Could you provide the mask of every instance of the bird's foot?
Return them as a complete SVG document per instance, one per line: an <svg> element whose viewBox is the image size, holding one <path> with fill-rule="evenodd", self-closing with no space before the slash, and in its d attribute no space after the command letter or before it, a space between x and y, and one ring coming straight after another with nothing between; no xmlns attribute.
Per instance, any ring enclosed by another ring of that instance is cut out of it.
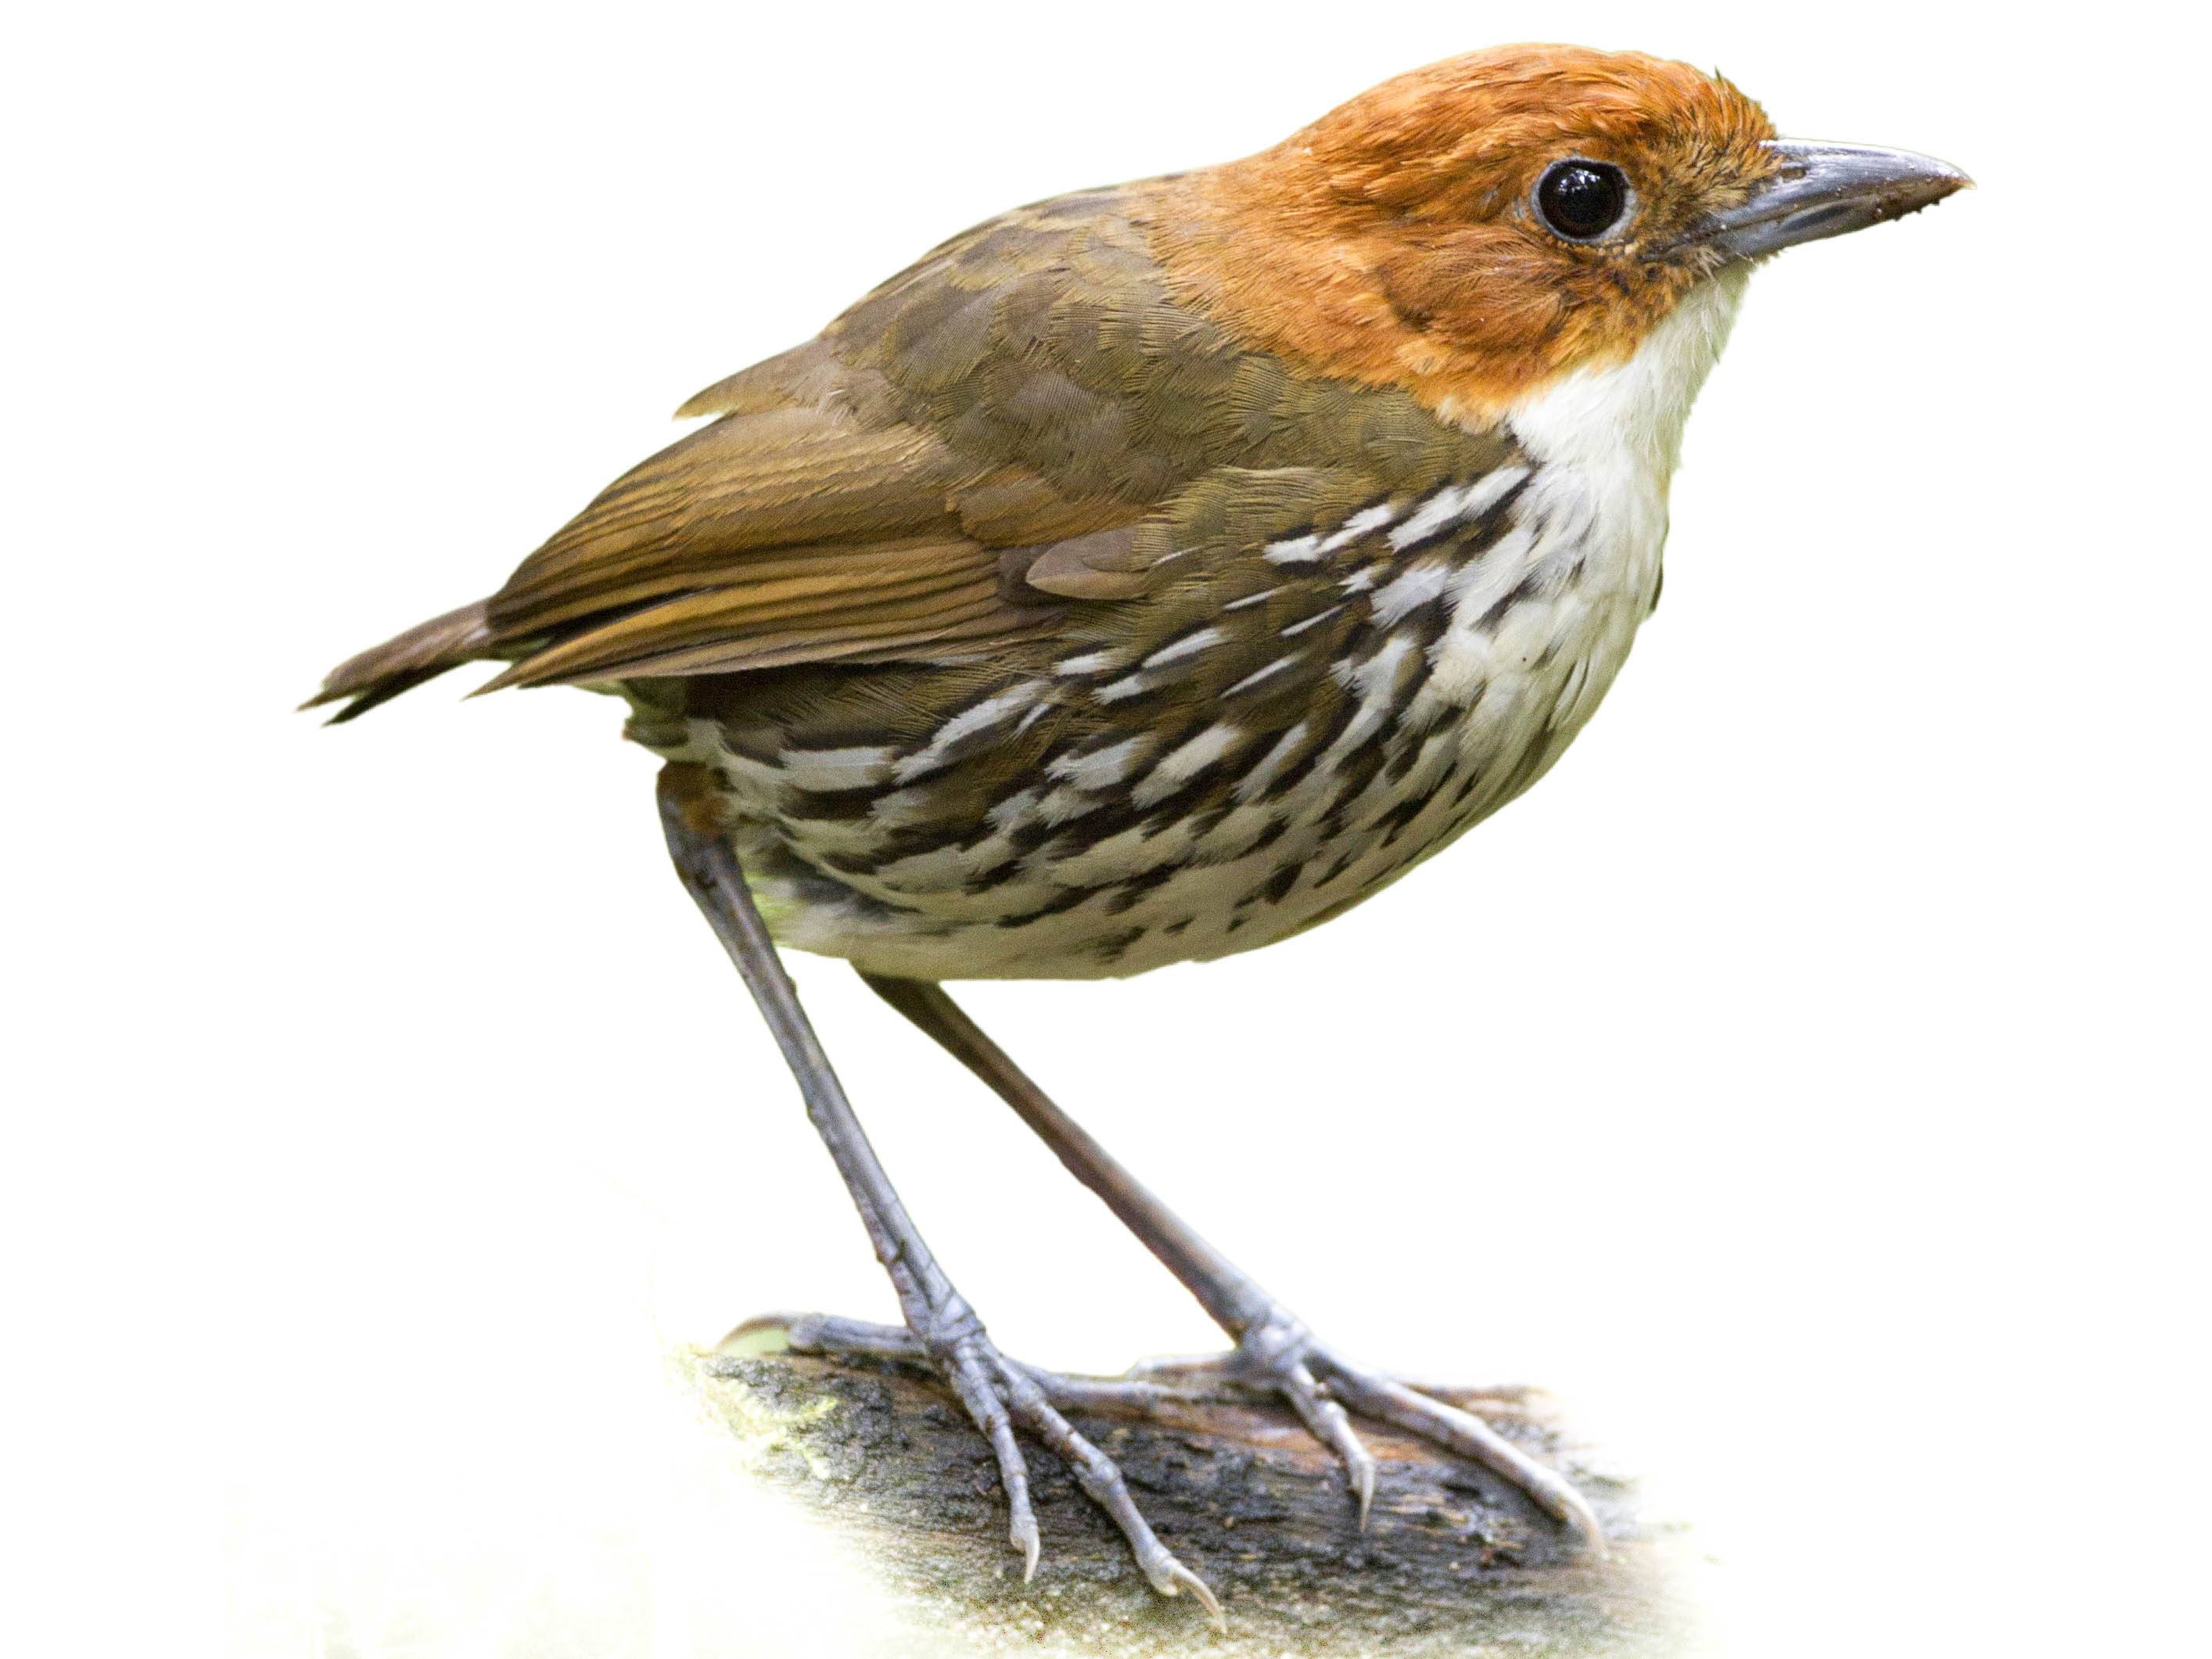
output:
<svg viewBox="0 0 2212 1659"><path fill-rule="evenodd" d="M1570 1482L1516 1447L1462 1404L1352 1364L1313 1336L1302 1322L1279 1304L1270 1304L1262 1316L1248 1325L1235 1348L1224 1354L1141 1362L1128 1372L1127 1382L1164 1384L1182 1398L1248 1399L1255 1395L1282 1399L1316 1438L1332 1448L1344 1464L1364 1531L1374 1496L1376 1463L1351 1421L1354 1415L1386 1424L1484 1466L1522 1490L1598 1559L1607 1553L1602 1528L1587 1502Z"/></svg>
<svg viewBox="0 0 2212 1659"><path fill-rule="evenodd" d="M1211 1588L1161 1543L1137 1506L1117 1466L1069 1424L1061 1411L1102 1407L1152 1411L1172 1392L1157 1383L1138 1380L1078 1378L1042 1370L1010 1359L998 1350L971 1310L957 1297L921 1329L879 1325L818 1314L772 1315L748 1321L723 1340L726 1348L766 1333L779 1332L792 1349L804 1352L886 1359L927 1367L951 1387L993 1449L1011 1513L1011 1541L1024 1558L1024 1582L1033 1576L1041 1555L1041 1539L1030 1499L1026 1465L1012 1428L1026 1428L1063 1459L1079 1486L1117 1524L1149 1583L1164 1596L1189 1591L1218 1629L1226 1628L1221 1607Z"/></svg>

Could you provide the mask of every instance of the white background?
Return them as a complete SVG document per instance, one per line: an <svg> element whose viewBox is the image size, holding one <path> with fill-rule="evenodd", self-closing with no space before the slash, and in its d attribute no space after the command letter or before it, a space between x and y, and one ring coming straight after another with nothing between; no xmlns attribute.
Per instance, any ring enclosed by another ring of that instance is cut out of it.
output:
<svg viewBox="0 0 2212 1659"><path fill-rule="evenodd" d="M1246 153L1398 70L1499 40L1566 38L1719 64L1796 134L1907 144L1966 165L1982 187L1903 226L1793 252L1764 274L1689 431L1663 605L1603 714L1542 788L1365 909L1257 957L1118 984L981 986L969 1005L1109 1145L1343 1348L1392 1369L1546 1382L1708 1541L1717 1622L1743 1654L2179 1653L2195 1644L2172 1600L2201 1567L2204 919L2203 201L2195 43L2117 6L2056 26L1928 4L804 9L710 6L77 7L15 25L4 58L9 960L6 1210L10 1617L58 1621L13 1652L750 1654L817 1571L814 1544L760 1520L665 1397L659 1353L778 1305L890 1316L891 1300L739 987L661 861L646 755L618 744L614 704L553 692L461 705L447 681L334 733L287 711L339 657L486 590L603 482L671 435L663 413L702 384L793 343L940 236L1017 201ZM1012 1352L1077 1369L1212 1343L1200 1314L999 1107L831 963L798 962L799 979L881 1150L943 1258Z"/></svg>

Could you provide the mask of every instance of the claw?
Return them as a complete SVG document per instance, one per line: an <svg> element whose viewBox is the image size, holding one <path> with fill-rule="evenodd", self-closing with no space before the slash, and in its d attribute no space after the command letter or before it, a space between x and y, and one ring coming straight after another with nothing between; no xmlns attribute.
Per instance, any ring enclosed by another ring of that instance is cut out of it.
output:
<svg viewBox="0 0 2212 1659"><path fill-rule="evenodd" d="M1026 1584L1033 1581L1041 1557L1041 1535L1032 1511L1026 1508L1014 1514L1012 1524L1011 1539L1015 1547L1024 1553L1023 1582Z"/></svg>
<svg viewBox="0 0 2212 1659"><path fill-rule="evenodd" d="M1226 1635L1228 1628L1224 1614L1217 1597L1204 1580L1170 1555L1164 1564L1164 1583L1160 1576L1151 1578L1154 1586L1164 1595L1173 1595L1186 1588L1205 1610L1215 1632Z"/></svg>
<svg viewBox="0 0 2212 1659"><path fill-rule="evenodd" d="M1362 1460L1351 1470L1358 1497L1358 1511L1357 1529L1364 1534L1368 1528L1376 1479L1376 1467L1372 1455L1361 1445Z"/></svg>

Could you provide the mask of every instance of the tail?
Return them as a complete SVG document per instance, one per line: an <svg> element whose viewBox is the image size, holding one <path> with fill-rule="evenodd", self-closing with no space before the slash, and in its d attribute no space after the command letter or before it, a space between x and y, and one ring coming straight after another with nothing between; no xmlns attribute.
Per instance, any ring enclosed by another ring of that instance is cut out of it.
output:
<svg viewBox="0 0 2212 1659"><path fill-rule="evenodd" d="M350 698L327 722L333 725L350 720L371 708L456 666L489 656L494 641L487 614L487 602L480 600L416 626L387 642L349 659L331 672L319 692L301 707L312 708Z"/></svg>

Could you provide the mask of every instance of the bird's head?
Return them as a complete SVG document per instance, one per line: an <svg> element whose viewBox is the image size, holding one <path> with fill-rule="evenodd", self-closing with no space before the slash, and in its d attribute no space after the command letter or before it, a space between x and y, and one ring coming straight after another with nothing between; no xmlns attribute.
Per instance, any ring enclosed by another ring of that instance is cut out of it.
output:
<svg viewBox="0 0 2212 1659"><path fill-rule="evenodd" d="M1449 417L1492 419L1566 374L1626 362L1696 295L1715 353L1749 264L1786 246L1864 227L1933 204L1970 181L1948 165L1902 151L1780 140L1760 106L1725 80L1666 59L1565 46L1498 47L1435 64L1380 84L1262 154L1173 181L1156 232L1171 277L1243 337L1319 371L1407 389Z"/></svg>

